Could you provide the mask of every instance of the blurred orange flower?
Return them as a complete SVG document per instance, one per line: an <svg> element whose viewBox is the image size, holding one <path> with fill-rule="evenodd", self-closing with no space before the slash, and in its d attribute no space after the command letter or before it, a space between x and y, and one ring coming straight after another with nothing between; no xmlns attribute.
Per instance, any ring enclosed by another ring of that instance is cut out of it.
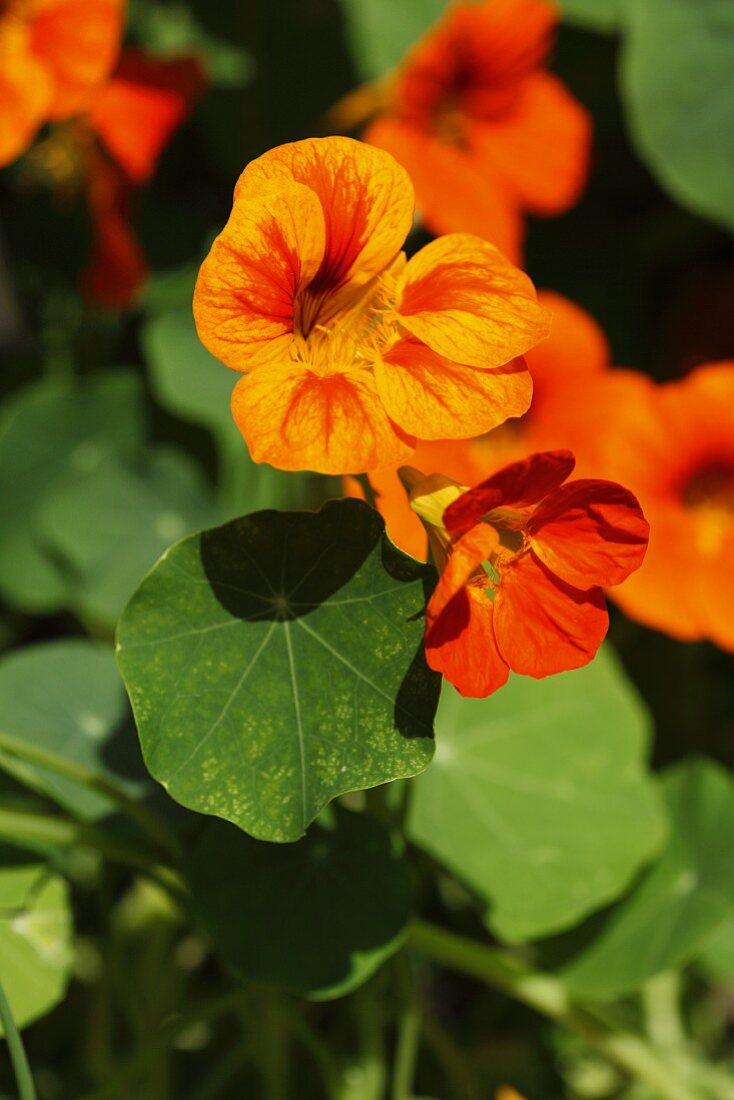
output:
<svg viewBox="0 0 734 1100"><path fill-rule="evenodd" d="M602 377L611 365L611 352L602 330L584 310L559 294L540 290L537 300L552 313L551 336L526 353L525 358L533 383L532 405L524 414L475 439L419 442L412 460L424 470L440 470L462 484L474 484L500 464L524 457L530 451L572 446L579 430L586 439L584 425L588 420L583 403L584 386L590 380ZM388 534L399 547L418 558L425 558L427 550L426 531L409 505L396 468L371 473L370 479L377 496L377 506L386 521ZM362 491L352 479L345 479L345 491L350 495L363 496Z"/></svg>
<svg viewBox="0 0 734 1100"><path fill-rule="evenodd" d="M427 228L434 233L469 231L485 237L516 261L521 253L524 213L557 214L575 204L586 181L592 128L587 112L546 67L558 14L556 6L546 0L484 0L452 4L443 18L410 52L392 82L386 85L387 106L366 129L365 140L391 152L409 172L415 185L419 210Z"/></svg>
<svg viewBox="0 0 734 1100"><path fill-rule="evenodd" d="M426 653L428 664L446 677L464 696L485 697L505 683L511 670L537 678L579 667L592 660L607 630L608 618L601 586L618 585L643 562L649 527L633 494L615 482L587 479L566 482L576 462L569 451L546 451L509 465L468 491L442 475L424 476L409 466L401 471L414 510L425 524L440 577L426 611Z"/></svg>
<svg viewBox="0 0 734 1100"><path fill-rule="evenodd" d="M4 0L0 7L0 166L10 163L30 145L41 126L47 121L68 118L83 110L92 91L106 78L117 58L124 15L124 0Z"/></svg>
<svg viewBox="0 0 734 1100"><path fill-rule="evenodd" d="M476 435L528 409L532 385L521 355L547 335L548 323L531 282L486 241L463 233L434 240L408 261L400 249L412 224L414 193L408 175L389 154L350 139L336 137L301 141L274 149L247 166L236 186L232 215L202 266L194 297L194 313L201 342L227 366L246 373L233 392L232 413L255 458L285 469L310 469L326 473L361 472L400 462L413 452L417 438Z"/></svg>
<svg viewBox="0 0 734 1100"><path fill-rule="evenodd" d="M587 408L603 410L603 415L593 416L577 429L574 445L579 447L585 469L623 480L639 497L651 525L650 548L643 567L612 595L628 616L683 640L709 639L734 652L734 360L701 366L681 380L658 384L634 371L614 371L585 390Z"/></svg>

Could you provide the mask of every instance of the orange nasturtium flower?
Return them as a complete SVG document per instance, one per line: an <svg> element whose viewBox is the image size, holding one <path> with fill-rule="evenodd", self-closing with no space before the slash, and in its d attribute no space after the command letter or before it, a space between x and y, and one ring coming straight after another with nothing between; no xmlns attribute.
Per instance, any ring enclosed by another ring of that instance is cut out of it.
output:
<svg viewBox="0 0 734 1100"><path fill-rule="evenodd" d="M559 11L549 0L485 0L451 4L442 20L411 50L392 81L385 84L387 104L365 131L365 140L391 152L406 167L414 182L419 210L427 227L434 233L470 231L489 239L514 260L520 255L524 213L547 215L561 213L576 202L586 181L591 131L589 115L546 66Z"/></svg>
<svg viewBox="0 0 734 1100"><path fill-rule="evenodd" d="M566 480L576 464L570 451L540 452L505 467L470 490L441 475L424 476L409 466L401 472L413 507L427 527L432 553L441 576L426 609L426 652L428 664L451 681L463 695L486 697L506 682L510 670L538 678L582 666L593 658L607 630L608 618L602 587L621 583L643 561L649 528L635 496L615 482L588 479Z"/></svg>
<svg viewBox="0 0 734 1100"><path fill-rule="evenodd" d="M613 598L631 618L683 640L708 639L734 652L734 360L700 366L681 379L660 384L635 371L613 371L584 390L588 409L603 408L603 416L589 417L575 440L586 470L623 480L638 496L650 521L650 548L641 570L613 592Z"/></svg>
<svg viewBox="0 0 734 1100"><path fill-rule="evenodd" d="M579 424L585 436L584 422L589 419L582 398L587 382L605 376L611 365L611 352L603 332L591 316L578 306L557 293L540 290L537 300L552 312L551 336L525 354L533 385L532 404L526 413L475 439L419 442L412 460L419 468L439 470L462 484L475 484L500 465L526 456L529 452L570 446L573 451ZM426 558L427 542L425 530L409 504L397 470L393 468L371 474L371 483L377 495L377 507L385 519L389 536L399 547L417 558ZM362 496L362 491L351 478L346 478L345 490L348 494Z"/></svg>
<svg viewBox="0 0 734 1100"><path fill-rule="evenodd" d="M3 0L0 4L0 166L10 163L30 145L39 129L45 122L72 117L83 108L91 91L104 80L116 61L122 30L125 0Z"/></svg>
<svg viewBox="0 0 734 1100"><path fill-rule="evenodd" d="M530 281L486 241L464 233L436 239L407 261L401 248L413 222L414 191L407 174L389 154L347 138L308 139L273 149L248 165L237 183L232 214L202 265L193 300L198 334L207 348L228 366L245 374L232 393L232 413L256 460L286 469L309 469L325 473L362 472L404 461L415 449L416 438L467 437L485 431L528 409L532 383L521 355L547 335L549 322Z"/></svg>

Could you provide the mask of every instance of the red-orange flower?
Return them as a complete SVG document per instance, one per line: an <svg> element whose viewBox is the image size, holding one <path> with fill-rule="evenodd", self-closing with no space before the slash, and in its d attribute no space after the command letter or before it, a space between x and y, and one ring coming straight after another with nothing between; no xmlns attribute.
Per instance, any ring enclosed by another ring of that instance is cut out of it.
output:
<svg viewBox="0 0 734 1100"><path fill-rule="evenodd" d="M27 148L44 122L72 117L84 109L93 90L105 79L117 57L122 30L124 0L4 0L0 7L0 165L8 164Z"/></svg>
<svg viewBox="0 0 734 1100"><path fill-rule="evenodd" d="M603 409L603 415L589 415L576 437L586 469L623 480L638 495L650 522L650 548L642 569L612 593L615 600L631 618L684 640L708 639L734 652L734 360L699 367L683 379L660 384L634 371L613 371L585 391L589 410Z"/></svg>
<svg viewBox="0 0 734 1100"><path fill-rule="evenodd" d="M525 354L525 358L533 383L532 403L527 412L482 436L468 440L420 441L412 459L421 469L438 469L461 484L475 484L502 463L520 459L532 451L570 446L573 450L576 434L586 435L585 425L589 418L583 397L587 383L605 375L611 364L610 348L601 329L585 311L559 294L540 290L537 300L552 313L551 336ZM410 507L396 468L378 471L370 476L377 495L377 506L386 521L389 536L400 548L418 558L425 558L427 549L426 531ZM352 479L346 479L346 492L353 495L363 495Z"/></svg>
<svg viewBox="0 0 734 1100"><path fill-rule="evenodd" d="M428 664L448 678L463 695L486 697L507 681L510 670L538 678L582 666L593 658L609 626L602 587L620 583L643 562L649 529L636 498L615 482L588 479L566 480L574 467L574 456L568 451L539 452L504 468L468 491L440 475L425 476L409 467L402 472L414 508L426 525L440 578L426 610L426 652Z"/></svg>
<svg viewBox="0 0 734 1100"><path fill-rule="evenodd" d="M414 195L408 175L389 154L352 140L336 137L301 141L274 149L249 165L238 180L231 217L202 266L193 300L200 340L225 364L245 374L233 393L233 415L255 458L286 469L310 469L327 473L362 472L404 460L414 450L416 438L471 437L527 409L532 388L524 361L515 359L547 335L548 323L530 281L485 240L459 233L433 241L409 260L400 250L412 223Z"/></svg>
<svg viewBox="0 0 734 1100"><path fill-rule="evenodd" d="M590 141L590 121L586 111L546 68L558 12L549 0L484 0L452 4L443 18L410 52L390 85L388 108L368 126L364 139L391 152L406 167L415 183L418 206L425 224L434 233L469 231L487 238L513 259L520 255L524 213L556 214L575 203L586 180Z"/></svg>

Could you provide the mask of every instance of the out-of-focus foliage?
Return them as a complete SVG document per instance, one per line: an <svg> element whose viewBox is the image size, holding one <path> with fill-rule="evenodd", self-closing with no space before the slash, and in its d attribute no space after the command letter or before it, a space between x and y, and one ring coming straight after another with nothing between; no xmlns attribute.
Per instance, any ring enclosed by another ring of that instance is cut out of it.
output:
<svg viewBox="0 0 734 1100"><path fill-rule="evenodd" d="M621 893L640 866L647 862L662 843L667 825L654 786L642 763L648 740L648 720L644 708L609 655L602 651L588 668L534 682L515 677L490 701L464 699L449 689L444 690L437 718L437 753L431 768L416 780L408 827L410 838L445 863L487 906L487 923L500 938L512 942L536 938L567 927Z"/></svg>

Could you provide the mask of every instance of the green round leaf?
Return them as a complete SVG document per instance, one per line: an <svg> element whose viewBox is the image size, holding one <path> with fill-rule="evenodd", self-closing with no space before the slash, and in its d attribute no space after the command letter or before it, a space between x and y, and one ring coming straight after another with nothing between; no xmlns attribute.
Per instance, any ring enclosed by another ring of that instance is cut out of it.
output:
<svg viewBox="0 0 734 1100"><path fill-rule="evenodd" d="M37 864L11 864L0 867L0 974L17 1026L22 1027L48 1012L63 999L70 974L72 926L67 887L63 879L49 871L46 866Z"/></svg>
<svg viewBox="0 0 734 1100"><path fill-rule="evenodd" d="M123 614L118 631L118 660L133 706L148 768L174 798L189 808L228 819L258 838L281 841L296 840L323 807L338 794L413 775L428 765L433 753L432 725L440 679L426 668L422 645L425 587L433 572L397 551L385 537L383 520L362 501L330 501L317 513L260 512L187 539L172 548L145 580Z"/></svg>
<svg viewBox="0 0 734 1100"><path fill-rule="evenodd" d="M84 618L105 626L113 626L136 586L166 548L192 530L198 530L221 517L212 499L211 490L198 465L181 453L161 447L136 464L124 464L113 457L90 472L70 479L49 499L39 515L38 525L47 546L51 549L67 579L68 603Z"/></svg>
<svg viewBox="0 0 734 1100"><path fill-rule="evenodd" d="M654 974L686 963L731 916L734 906L734 861L732 857L732 837L734 833L734 783L721 767L706 761L692 761L670 768L662 784L671 819L671 833L667 847L629 895L613 910L592 943L567 966L562 975L572 992L583 996L612 997L633 991Z"/></svg>
<svg viewBox="0 0 734 1100"><path fill-rule="evenodd" d="M434 22L440 18L447 5L447 0L342 0L347 36L355 66L361 79L366 80L383 75L401 62L405 54Z"/></svg>
<svg viewBox="0 0 734 1100"><path fill-rule="evenodd" d="M111 649L85 640L63 640L40 644L16 651L0 660L0 727L3 733L50 751L100 774L126 783L130 794L141 793L145 781L125 694ZM40 766L0 752L0 766L83 819L94 820L112 812L116 807L109 799L72 780Z"/></svg>
<svg viewBox="0 0 734 1100"><path fill-rule="evenodd" d="M144 424L142 387L135 376L125 371L98 374L86 381L47 379L27 387L7 398L0 426L0 550L0 592L10 604L35 613L63 607L66 593L65 581L42 545L37 529L39 510L69 474L93 471L110 453L132 453L142 440Z"/></svg>
<svg viewBox="0 0 734 1100"><path fill-rule="evenodd" d="M276 984L319 998L340 996L365 981L400 945L412 908L412 891L408 866L393 848L387 830L373 818L339 809L325 812L302 839L292 845L274 845L255 840L221 822L209 828L194 855L189 872L195 911L212 940L215 949L229 968L245 979Z"/></svg>
<svg viewBox="0 0 734 1100"><path fill-rule="evenodd" d="M648 741L648 720L644 708L609 652L602 651L587 668L536 681L516 676L490 700L465 699L446 688L437 715L437 749L433 767L415 782L408 829L411 839L441 861L489 904L488 921L495 934L511 943L536 938L567 927L621 893L643 862L650 858L663 841L664 822L656 792L643 767Z"/></svg>
<svg viewBox="0 0 734 1100"><path fill-rule="evenodd" d="M730 0L636 0L626 8L627 33L620 74L622 92L631 133L641 155L663 186L682 204L734 230L734 22L734 6Z"/></svg>

